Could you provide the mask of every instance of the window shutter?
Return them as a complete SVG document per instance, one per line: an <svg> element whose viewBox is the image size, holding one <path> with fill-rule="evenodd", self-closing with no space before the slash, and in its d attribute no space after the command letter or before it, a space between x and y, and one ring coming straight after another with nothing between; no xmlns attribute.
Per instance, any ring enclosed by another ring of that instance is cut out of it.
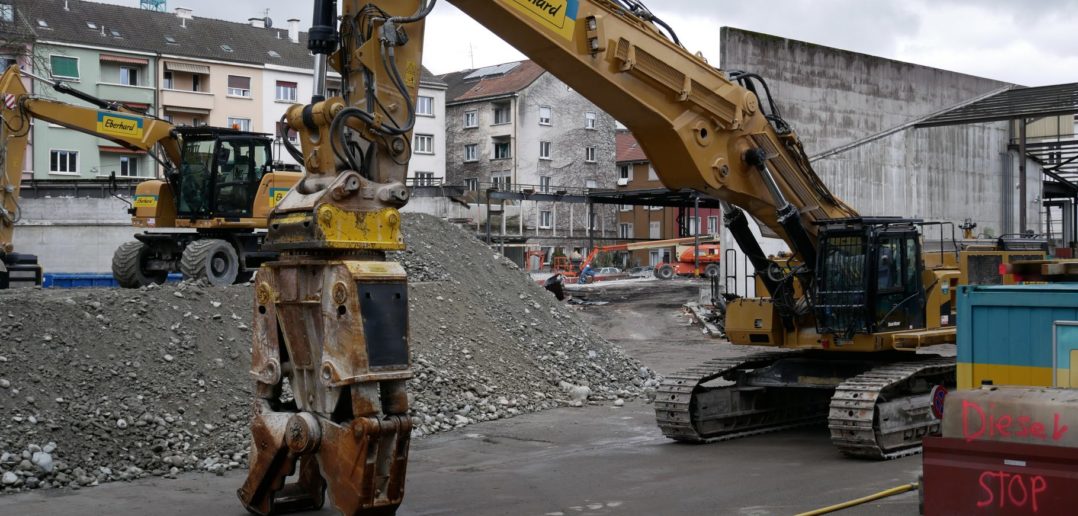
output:
<svg viewBox="0 0 1078 516"><path fill-rule="evenodd" d="M228 87L231 88L250 90L250 77L235 76L229 75L228 78Z"/></svg>

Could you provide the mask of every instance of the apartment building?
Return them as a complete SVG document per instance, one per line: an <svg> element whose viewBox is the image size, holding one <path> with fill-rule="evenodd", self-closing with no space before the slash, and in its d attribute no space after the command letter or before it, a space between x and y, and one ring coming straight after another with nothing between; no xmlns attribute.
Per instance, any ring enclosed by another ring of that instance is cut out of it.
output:
<svg viewBox="0 0 1078 516"><path fill-rule="evenodd" d="M36 37L30 25L30 21L10 3L0 1L0 59L0 71L5 71L12 66L17 66L22 70L31 70L33 65L33 43ZM33 137L32 132L28 140L28 145L22 171L24 177L31 177L33 169ZM32 91L33 85L31 79L24 76L22 82L27 91Z"/></svg>
<svg viewBox="0 0 1078 516"><path fill-rule="evenodd" d="M618 207L617 224L619 237L626 239L669 239L690 236L697 234L718 235L721 231L721 210L701 208L698 215L694 218L692 208L623 205ZM625 130L618 130L616 135L617 153L617 190L626 192L663 190L663 186L654 168L633 135ZM630 266L654 265L670 259L670 249L634 250L629 257Z"/></svg>
<svg viewBox="0 0 1078 516"><path fill-rule="evenodd" d="M614 181L608 172L614 160L614 119L532 61L521 61L442 75L447 87L447 134L451 141L447 152L450 180L473 185L479 182L510 190L513 186L602 188L613 187Z"/></svg>
<svg viewBox="0 0 1078 516"><path fill-rule="evenodd" d="M190 9L178 8L169 13L77 0L0 0L0 39L10 42L26 40L26 66L40 76L63 80L76 89L160 117L178 125L205 125L231 127L274 135L274 160L298 166L284 148L276 125L290 104L308 102L312 93L314 59L306 48L306 34L299 31L299 19L289 19L285 26L275 27L269 18L259 17L240 23L196 16ZM103 178L114 172L121 177L154 177L159 167L144 153L131 151L106 141L49 123L35 123L32 140L49 143L33 147L33 177L38 180ZM444 83L423 69L418 133L431 136L432 152L418 152L413 176L427 181L444 178ZM58 95L43 84L35 84L34 93L79 105L88 105L76 99ZM340 92L340 77L328 81L331 96ZM0 57L19 59L19 50L0 50Z"/></svg>
<svg viewBox="0 0 1078 516"><path fill-rule="evenodd" d="M448 85L438 77L433 75L424 67L421 71L419 92L416 106L417 116L413 136L412 157L409 163L408 178L411 184L422 186L442 185L446 178L446 92Z"/></svg>
<svg viewBox="0 0 1078 516"><path fill-rule="evenodd" d="M613 118L532 61L527 60L442 75L448 88L446 94L447 176L449 181L476 191L492 188L506 191L552 193L564 192L582 193L587 190L613 188L616 182L614 175L615 148L614 135L616 124ZM555 241L543 241L542 237L573 236L569 228L576 228L576 237L582 237L589 225L587 210L584 206L573 207L564 203L547 202L525 207L523 202L510 206L497 217L511 219L506 225L515 228L524 227L534 242L553 247ZM609 221L592 220L591 227L613 227L611 216ZM601 209L597 217L610 216ZM580 248L571 242L565 247Z"/></svg>

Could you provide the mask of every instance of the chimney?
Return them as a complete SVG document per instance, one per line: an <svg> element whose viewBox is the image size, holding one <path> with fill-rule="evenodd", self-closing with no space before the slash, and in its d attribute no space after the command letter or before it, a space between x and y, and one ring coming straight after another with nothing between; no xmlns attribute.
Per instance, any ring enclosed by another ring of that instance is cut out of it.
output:
<svg viewBox="0 0 1078 516"><path fill-rule="evenodd" d="M299 24L300 20L295 18L287 19L288 25L288 36L290 41L294 43L299 43Z"/></svg>
<svg viewBox="0 0 1078 516"><path fill-rule="evenodd" d="M249 18L249 22L252 27L259 28L265 28L265 19L263 18L251 17L253 18Z"/></svg>
<svg viewBox="0 0 1078 516"><path fill-rule="evenodd" d="M178 18L185 19L191 19L193 18L192 14L192 10L188 8L178 7L173 10Z"/></svg>

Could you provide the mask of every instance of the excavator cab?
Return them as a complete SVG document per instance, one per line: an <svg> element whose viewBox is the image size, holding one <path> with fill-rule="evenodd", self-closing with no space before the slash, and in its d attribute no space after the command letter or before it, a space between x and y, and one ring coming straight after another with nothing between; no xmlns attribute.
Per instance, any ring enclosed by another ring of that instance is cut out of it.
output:
<svg viewBox="0 0 1078 516"><path fill-rule="evenodd" d="M222 218L227 219L251 218L254 203L263 175L271 171L271 140L267 135L228 129L204 127L182 127L177 129L183 140L181 165L168 179L177 193L177 217L184 219Z"/></svg>
<svg viewBox="0 0 1078 516"><path fill-rule="evenodd" d="M814 305L818 334L834 334L850 338L857 333L872 333L925 328L925 294L922 282L921 239L917 220L896 218L858 218L826 222L821 228Z"/></svg>

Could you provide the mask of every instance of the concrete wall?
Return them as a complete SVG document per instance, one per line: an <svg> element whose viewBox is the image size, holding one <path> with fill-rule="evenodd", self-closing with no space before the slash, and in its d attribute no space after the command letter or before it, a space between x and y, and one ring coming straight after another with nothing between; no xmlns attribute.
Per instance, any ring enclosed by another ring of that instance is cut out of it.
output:
<svg viewBox="0 0 1078 516"><path fill-rule="evenodd" d="M114 198L53 197L49 198L25 198L20 201L23 212L23 218L15 229L14 243L18 252L36 254L46 273L111 273L111 259L116 248L124 242L132 240L136 230L130 224L130 217L126 212L127 204Z"/></svg>
<svg viewBox="0 0 1078 516"><path fill-rule="evenodd" d="M1039 229L1037 205L1040 192L1040 171L1034 167L1028 171L1029 199L1017 199L1017 156L1007 150L1009 131L1006 123L921 129L906 128L875 139L871 138L937 112L1005 88L1007 83L726 27L721 30L721 69L756 72L766 80L782 114L799 135L810 157L853 143L853 147L812 163L825 183L848 203L866 215L896 215L960 223L969 217L978 223L980 231L988 230L997 235L1009 228L1017 231L1017 223L1003 218L1010 213L1016 222L1019 204L1027 203L1031 229ZM764 242L765 251L778 251L782 243Z"/></svg>

